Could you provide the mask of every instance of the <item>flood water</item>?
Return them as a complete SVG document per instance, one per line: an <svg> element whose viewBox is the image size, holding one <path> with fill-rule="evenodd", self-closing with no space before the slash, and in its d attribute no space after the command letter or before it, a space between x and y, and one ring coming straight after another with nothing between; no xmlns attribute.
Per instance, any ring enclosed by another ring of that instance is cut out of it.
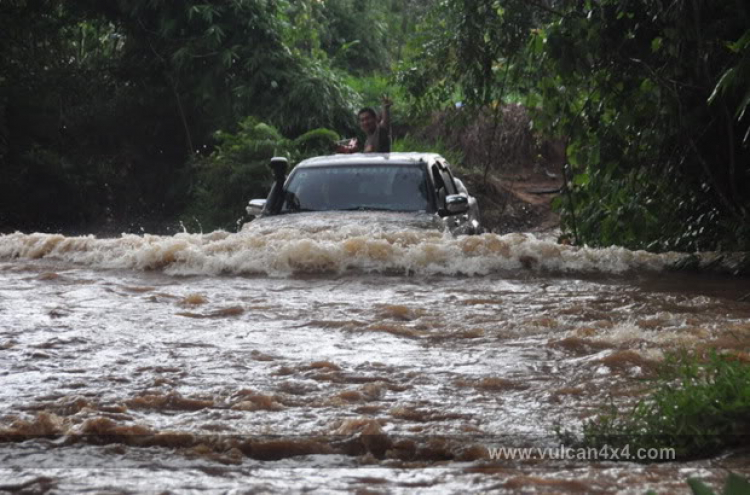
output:
<svg viewBox="0 0 750 495"><path fill-rule="evenodd" d="M750 475L750 455L734 451L712 459L672 463L489 459L489 447L557 446L556 426L575 430L610 402L625 410L637 401L664 354L682 348L743 349L750 343L750 285L745 280L680 274L665 269L679 254L656 255L619 249L577 249L521 234L453 238L439 233L367 227L272 226L259 222L238 233L125 236L114 239L37 234L0 235L0 490L28 493L410 493L646 493L690 493L685 481L691 475L718 484L729 470Z"/></svg>

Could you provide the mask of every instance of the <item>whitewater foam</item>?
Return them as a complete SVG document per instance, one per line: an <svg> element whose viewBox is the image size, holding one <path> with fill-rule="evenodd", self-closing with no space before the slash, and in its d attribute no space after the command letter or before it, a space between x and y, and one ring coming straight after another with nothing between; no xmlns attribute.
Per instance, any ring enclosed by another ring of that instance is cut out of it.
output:
<svg viewBox="0 0 750 495"><path fill-rule="evenodd" d="M94 236L68 237L57 234L12 234L0 236L0 259L47 259L103 268L157 270L176 275L255 274L279 277L300 273L342 273L349 271L421 274L444 274L474 276L507 271L622 273L633 269L659 271L677 259L678 253L656 254L619 248L594 249L565 246L527 234L456 236L435 231L409 230L373 230L361 225L347 226L314 231L288 227L274 230L246 229L238 233L219 231L207 234L180 233L173 236L139 235L123 235L119 238L100 239Z"/></svg>

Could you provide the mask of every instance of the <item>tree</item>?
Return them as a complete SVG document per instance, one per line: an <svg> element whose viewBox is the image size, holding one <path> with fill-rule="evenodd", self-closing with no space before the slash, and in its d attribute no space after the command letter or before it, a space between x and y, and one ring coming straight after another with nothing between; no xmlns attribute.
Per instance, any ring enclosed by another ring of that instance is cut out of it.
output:
<svg viewBox="0 0 750 495"><path fill-rule="evenodd" d="M192 170L184 165L197 153L210 153L214 129L233 130L246 115L255 115L293 137L318 126L348 131L355 127L354 114L357 98L325 60L310 59L291 49L286 42L278 3L259 0L166 2L149 0L99 2L92 0L11 0L0 3L0 35L5 41L0 48L0 117L0 167L9 180L0 213L8 224L26 224L43 219L54 226L66 222L88 222L150 214L174 215L187 202ZM64 206L49 209L54 202Z"/></svg>
<svg viewBox="0 0 750 495"><path fill-rule="evenodd" d="M750 7L741 2L612 0L571 2L495 0L448 0L438 5L419 42L425 48L400 75L418 107L430 109L458 99L474 107L496 109L510 90L533 111L535 129L566 139L569 177L567 197L558 199L565 225L581 243L655 249L679 249L736 248L749 246L750 149L745 138L748 131L748 26Z"/></svg>

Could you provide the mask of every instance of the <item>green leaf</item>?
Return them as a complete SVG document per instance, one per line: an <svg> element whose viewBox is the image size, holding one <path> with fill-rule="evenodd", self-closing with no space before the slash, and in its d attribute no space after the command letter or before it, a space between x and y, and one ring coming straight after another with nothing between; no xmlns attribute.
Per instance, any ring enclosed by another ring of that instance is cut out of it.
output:
<svg viewBox="0 0 750 495"><path fill-rule="evenodd" d="M588 161L587 165L590 167L596 166L600 163L601 159L600 154L600 146L593 146L589 152Z"/></svg>
<svg viewBox="0 0 750 495"><path fill-rule="evenodd" d="M727 479L723 495L745 495L750 494L750 482L746 479L742 477L735 473L730 473Z"/></svg>
<svg viewBox="0 0 750 495"><path fill-rule="evenodd" d="M278 130L274 127L264 123L258 123L253 129L256 135L260 138L265 138L278 141L283 140L283 137Z"/></svg>
<svg viewBox="0 0 750 495"><path fill-rule="evenodd" d="M189 47L182 47L175 51L172 55L172 60L174 64L178 67L183 66L190 58L190 51Z"/></svg>
<svg viewBox="0 0 750 495"><path fill-rule="evenodd" d="M641 91L645 93L649 93L653 90L655 86L653 82L650 78L644 78L641 83L640 88Z"/></svg>
<svg viewBox="0 0 750 495"><path fill-rule="evenodd" d="M224 67L229 68L232 66L235 56L235 55L232 50L226 50L224 51L223 51L221 56Z"/></svg>
<svg viewBox="0 0 750 495"><path fill-rule="evenodd" d="M692 490L694 495L715 495L715 492L709 487L699 480L694 478L690 478L687 482L689 486L690 486Z"/></svg>
<svg viewBox="0 0 750 495"><path fill-rule="evenodd" d="M742 120L744 116L748 106L750 105L750 89L744 96L743 100L738 107L735 115L738 121Z"/></svg>
<svg viewBox="0 0 750 495"><path fill-rule="evenodd" d="M531 44L532 52L538 55L543 53L544 49L545 39L544 31L540 30L537 30L532 37Z"/></svg>
<svg viewBox="0 0 750 495"><path fill-rule="evenodd" d="M715 87L712 93L707 100L709 104L712 104L720 92L724 92L733 82L735 75L736 68L731 68L724 73Z"/></svg>
<svg viewBox="0 0 750 495"><path fill-rule="evenodd" d="M221 43L225 36L223 29L218 25L212 25L206 30L206 34L210 37L213 37L216 43Z"/></svg>
<svg viewBox="0 0 750 495"><path fill-rule="evenodd" d="M663 38L659 37L657 37L652 40L651 45L651 49L653 53L656 53L660 51L663 43Z"/></svg>
<svg viewBox="0 0 750 495"><path fill-rule="evenodd" d="M731 43L728 45L731 51L738 53L747 48L750 47L750 29L748 29L738 41L734 43Z"/></svg>
<svg viewBox="0 0 750 495"><path fill-rule="evenodd" d="M569 163L574 166L579 164L578 159L578 155L579 145L575 142L571 142L566 149L566 154L568 162Z"/></svg>
<svg viewBox="0 0 750 495"><path fill-rule="evenodd" d="M523 104L528 108L537 108L540 103L540 101L539 96L535 93L529 93L524 99Z"/></svg>
<svg viewBox="0 0 750 495"><path fill-rule="evenodd" d="M196 14L200 14L202 6L198 5L193 5L195 6L191 6L188 10L188 20L192 20L193 16Z"/></svg>
<svg viewBox="0 0 750 495"><path fill-rule="evenodd" d="M590 178L588 173L583 173L575 176L573 180L573 183L578 186L584 187L588 185L590 181Z"/></svg>

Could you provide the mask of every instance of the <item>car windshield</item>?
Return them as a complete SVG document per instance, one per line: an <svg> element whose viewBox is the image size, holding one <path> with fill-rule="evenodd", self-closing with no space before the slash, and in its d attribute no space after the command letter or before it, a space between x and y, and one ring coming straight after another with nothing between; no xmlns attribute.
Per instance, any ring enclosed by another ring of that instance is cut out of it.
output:
<svg viewBox="0 0 750 495"><path fill-rule="evenodd" d="M302 168L293 173L285 190L285 199L281 212L346 210L424 211L429 209L429 204L425 173L420 165L363 166L352 165L348 166L316 167Z"/></svg>

